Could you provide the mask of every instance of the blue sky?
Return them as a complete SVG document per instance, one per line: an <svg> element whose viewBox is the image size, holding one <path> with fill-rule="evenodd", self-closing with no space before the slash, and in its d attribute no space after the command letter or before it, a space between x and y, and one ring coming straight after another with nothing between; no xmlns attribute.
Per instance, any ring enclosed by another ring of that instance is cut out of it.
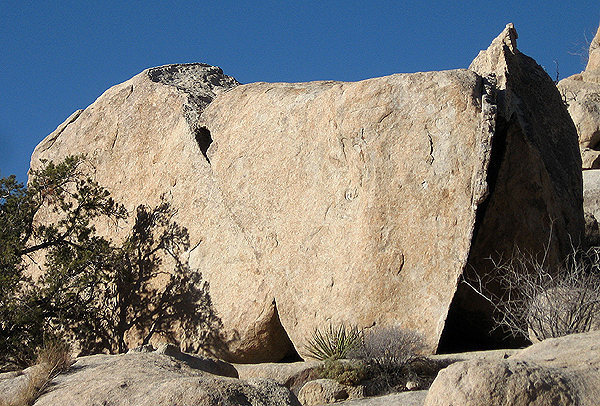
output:
<svg viewBox="0 0 600 406"><path fill-rule="evenodd" d="M395 73L466 68L481 48L485 49L508 22L513 22L519 34L519 50L536 59L554 78L556 71L554 61L558 62L561 78L582 71L585 63L579 55L595 33L600 21L600 4L598 0L496 1L230 1L26 1L0 0L0 177L15 173L24 182L32 149L76 109L87 107L108 87L126 80L146 68L170 63L203 62L219 66L243 83L259 81L303 81L327 79L353 81Z"/></svg>

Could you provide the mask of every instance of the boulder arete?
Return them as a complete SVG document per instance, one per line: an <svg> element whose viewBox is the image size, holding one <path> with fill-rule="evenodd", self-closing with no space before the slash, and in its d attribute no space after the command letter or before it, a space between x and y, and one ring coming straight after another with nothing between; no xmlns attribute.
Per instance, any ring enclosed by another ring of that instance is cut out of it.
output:
<svg viewBox="0 0 600 406"><path fill-rule="evenodd" d="M217 68L201 64L173 65L150 69L107 91L95 103L70 118L36 148L31 161L35 168L42 159L58 160L69 154L85 153L93 163L96 179L130 210L141 203L156 204L163 193L178 210L175 220L188 229L192 245L189 262L208 281L215 310L222 322L219 345L208 347L197 341L185 348L204 349L233 362L275 361L299 351L314 329L332 323L349 323L364 327L399 323L424 335L428 348L434 352L442 338L449 343L459 325L457 315L470 301L453 302L454 316L446 321L462 270L492 253L511 251L514 243L532 250L542 250L554 222L552 253L558 259L569 244L569 235L577 239L583 227L580 162L576 131L551 80L536 63L516 50L516 33L510 25L474 63L473 69L395 75L357 82L259 83L240 85Z"/></svg>

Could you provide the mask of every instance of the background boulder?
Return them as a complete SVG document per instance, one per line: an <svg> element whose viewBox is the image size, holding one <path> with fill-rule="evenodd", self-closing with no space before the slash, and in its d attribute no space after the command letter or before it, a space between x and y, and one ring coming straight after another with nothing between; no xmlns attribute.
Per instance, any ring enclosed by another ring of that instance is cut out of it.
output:
<svg viewBox="0 0 600 406"><path fill-rule="evenodd" d="M520 52L517 47L517 33L512 24L508 24L487 50L481 51L469 68L496 86L497 113L490 161L486 176L490 193L478 208L475 230L466 270L483 278L494 269L491 259L496 261L507 260L514 255L516 249L535 255L548 249L547 266L557 264L580 242L584 226L582 200L581 160L578 149L576 130L558 91L551 78L533 59ZM460 284L451 306L441 347L446 352L493 348L503 341L502 346L522 345L526 342L513 341L497 330L493 335L488 334L492 327L490 305L466 285Z"/></svg>
<svg viewBox="0 0 600 406"><path fill-rule="evenodd" d="M585 71L562 80L558 83L558 87L561 92L564 101L568 106L568 110L577 128L582 158L583 169L600 169L600 27L594 38L590 44L588 62Z"/></svg>

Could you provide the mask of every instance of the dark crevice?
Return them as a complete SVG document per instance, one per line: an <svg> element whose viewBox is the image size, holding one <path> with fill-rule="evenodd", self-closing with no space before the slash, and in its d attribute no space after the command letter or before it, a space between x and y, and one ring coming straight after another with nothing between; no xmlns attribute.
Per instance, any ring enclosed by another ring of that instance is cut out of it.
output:
<svg viewBox="0 0 600 406"><path fill-rule="evenodd" d="M596 151L600 151L600 130L595 132L594 132L589 143L589 148Z"/></svg>
<svg viewBox="0 0 600 406"><path fill-rule="evenodd" d="M281 360L278 361L281 363L287 363L292 362L303 361L292 342L287 332L281 323L275 300L273 300L273 305L275 309L275 324L278 328L280 337L276 338L278 339L287 346L288 350Z"/></svg>
<svg viewBox="0 0 600 406"><path fill-rule="evenodd" d="M210 165L210 161L207 155L208 148L209 148L213 140L212 139L210 131L205 127L203 126L195 130L195 139L203 155Z"/></svg>
<svg viewBox="0 0 600 406"><path fill-rule="evenodd" d="M490 304L478 295L466 284L459 282L454 296L450 306L437 351L439 353L448 353L520 346L521 342L517 343L510 339L500 330L494 330L493 312ZM480 234L491 201L496 191L497 183L507 150L511 141L508 134L518 130L518 124L512 120L508 122L502 117L498 115L497 119L495 133L493 137L490 161L486 177L486 181L488 185L488 196L477 208L471 246L465 271L465 275L471 272L486 272L477 267L478 260L476 251L479 247L477 243L478 238L486 238Z"/></svg>

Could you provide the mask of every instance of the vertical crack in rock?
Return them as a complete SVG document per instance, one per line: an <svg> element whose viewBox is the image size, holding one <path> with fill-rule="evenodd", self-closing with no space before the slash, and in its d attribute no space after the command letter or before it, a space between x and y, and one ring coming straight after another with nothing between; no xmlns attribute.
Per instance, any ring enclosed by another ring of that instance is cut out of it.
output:
<svg viewBox="0 0 600 406"><path fill-rule="evenodd" d="M117 141L119 131L118 124L117 122L117 127L115 131L114 138L113 136L113 141L111 146L111 150L114 149L115 146Z"/></svg>
<svg viewBox="0 0 600 406"><path fill-rule="evenodd" d="M502 97L496 86L496 78L494 74L481 78L481 89L482 95L481 99L482 131L484 135L481 140L480 155L489 158L483 160L481 167L474 176L480 183L473 186L473 200L472 204L475 211L475 217L471 240L471 245L463 273L467 272L477 236L481 227L488 206L496 184L501 165L505 155L507 138L506 133L506 123L504 119L498 116L498 109L497 100ZM462 301L465 294L469 294L464 285L458 282L457 288L448 310L444 326L438 346L437 353L452 351L456 348L472 348L475 343L464 343L465 331L472 330L473 326L465 325L465 312ZM485 178L484 183L479 180Z"/></svg>
<svg viewBox="0 0 600 406"><path fill-rule="evenodd" d="M431 165L432 165L435 159L433 154L434 150L434 147L432 137L430 133L428 131L427 135L428 135L429 144L430 148L429 155L427 158L427 163Z"/></svg>
<svg viewBox="0 0 600 406"><path fill-rule="evenodd" d="M127 96L124 98L127 99L130 97L134 90L134 86L132 84L129 88L129 90Z"/></svg>

